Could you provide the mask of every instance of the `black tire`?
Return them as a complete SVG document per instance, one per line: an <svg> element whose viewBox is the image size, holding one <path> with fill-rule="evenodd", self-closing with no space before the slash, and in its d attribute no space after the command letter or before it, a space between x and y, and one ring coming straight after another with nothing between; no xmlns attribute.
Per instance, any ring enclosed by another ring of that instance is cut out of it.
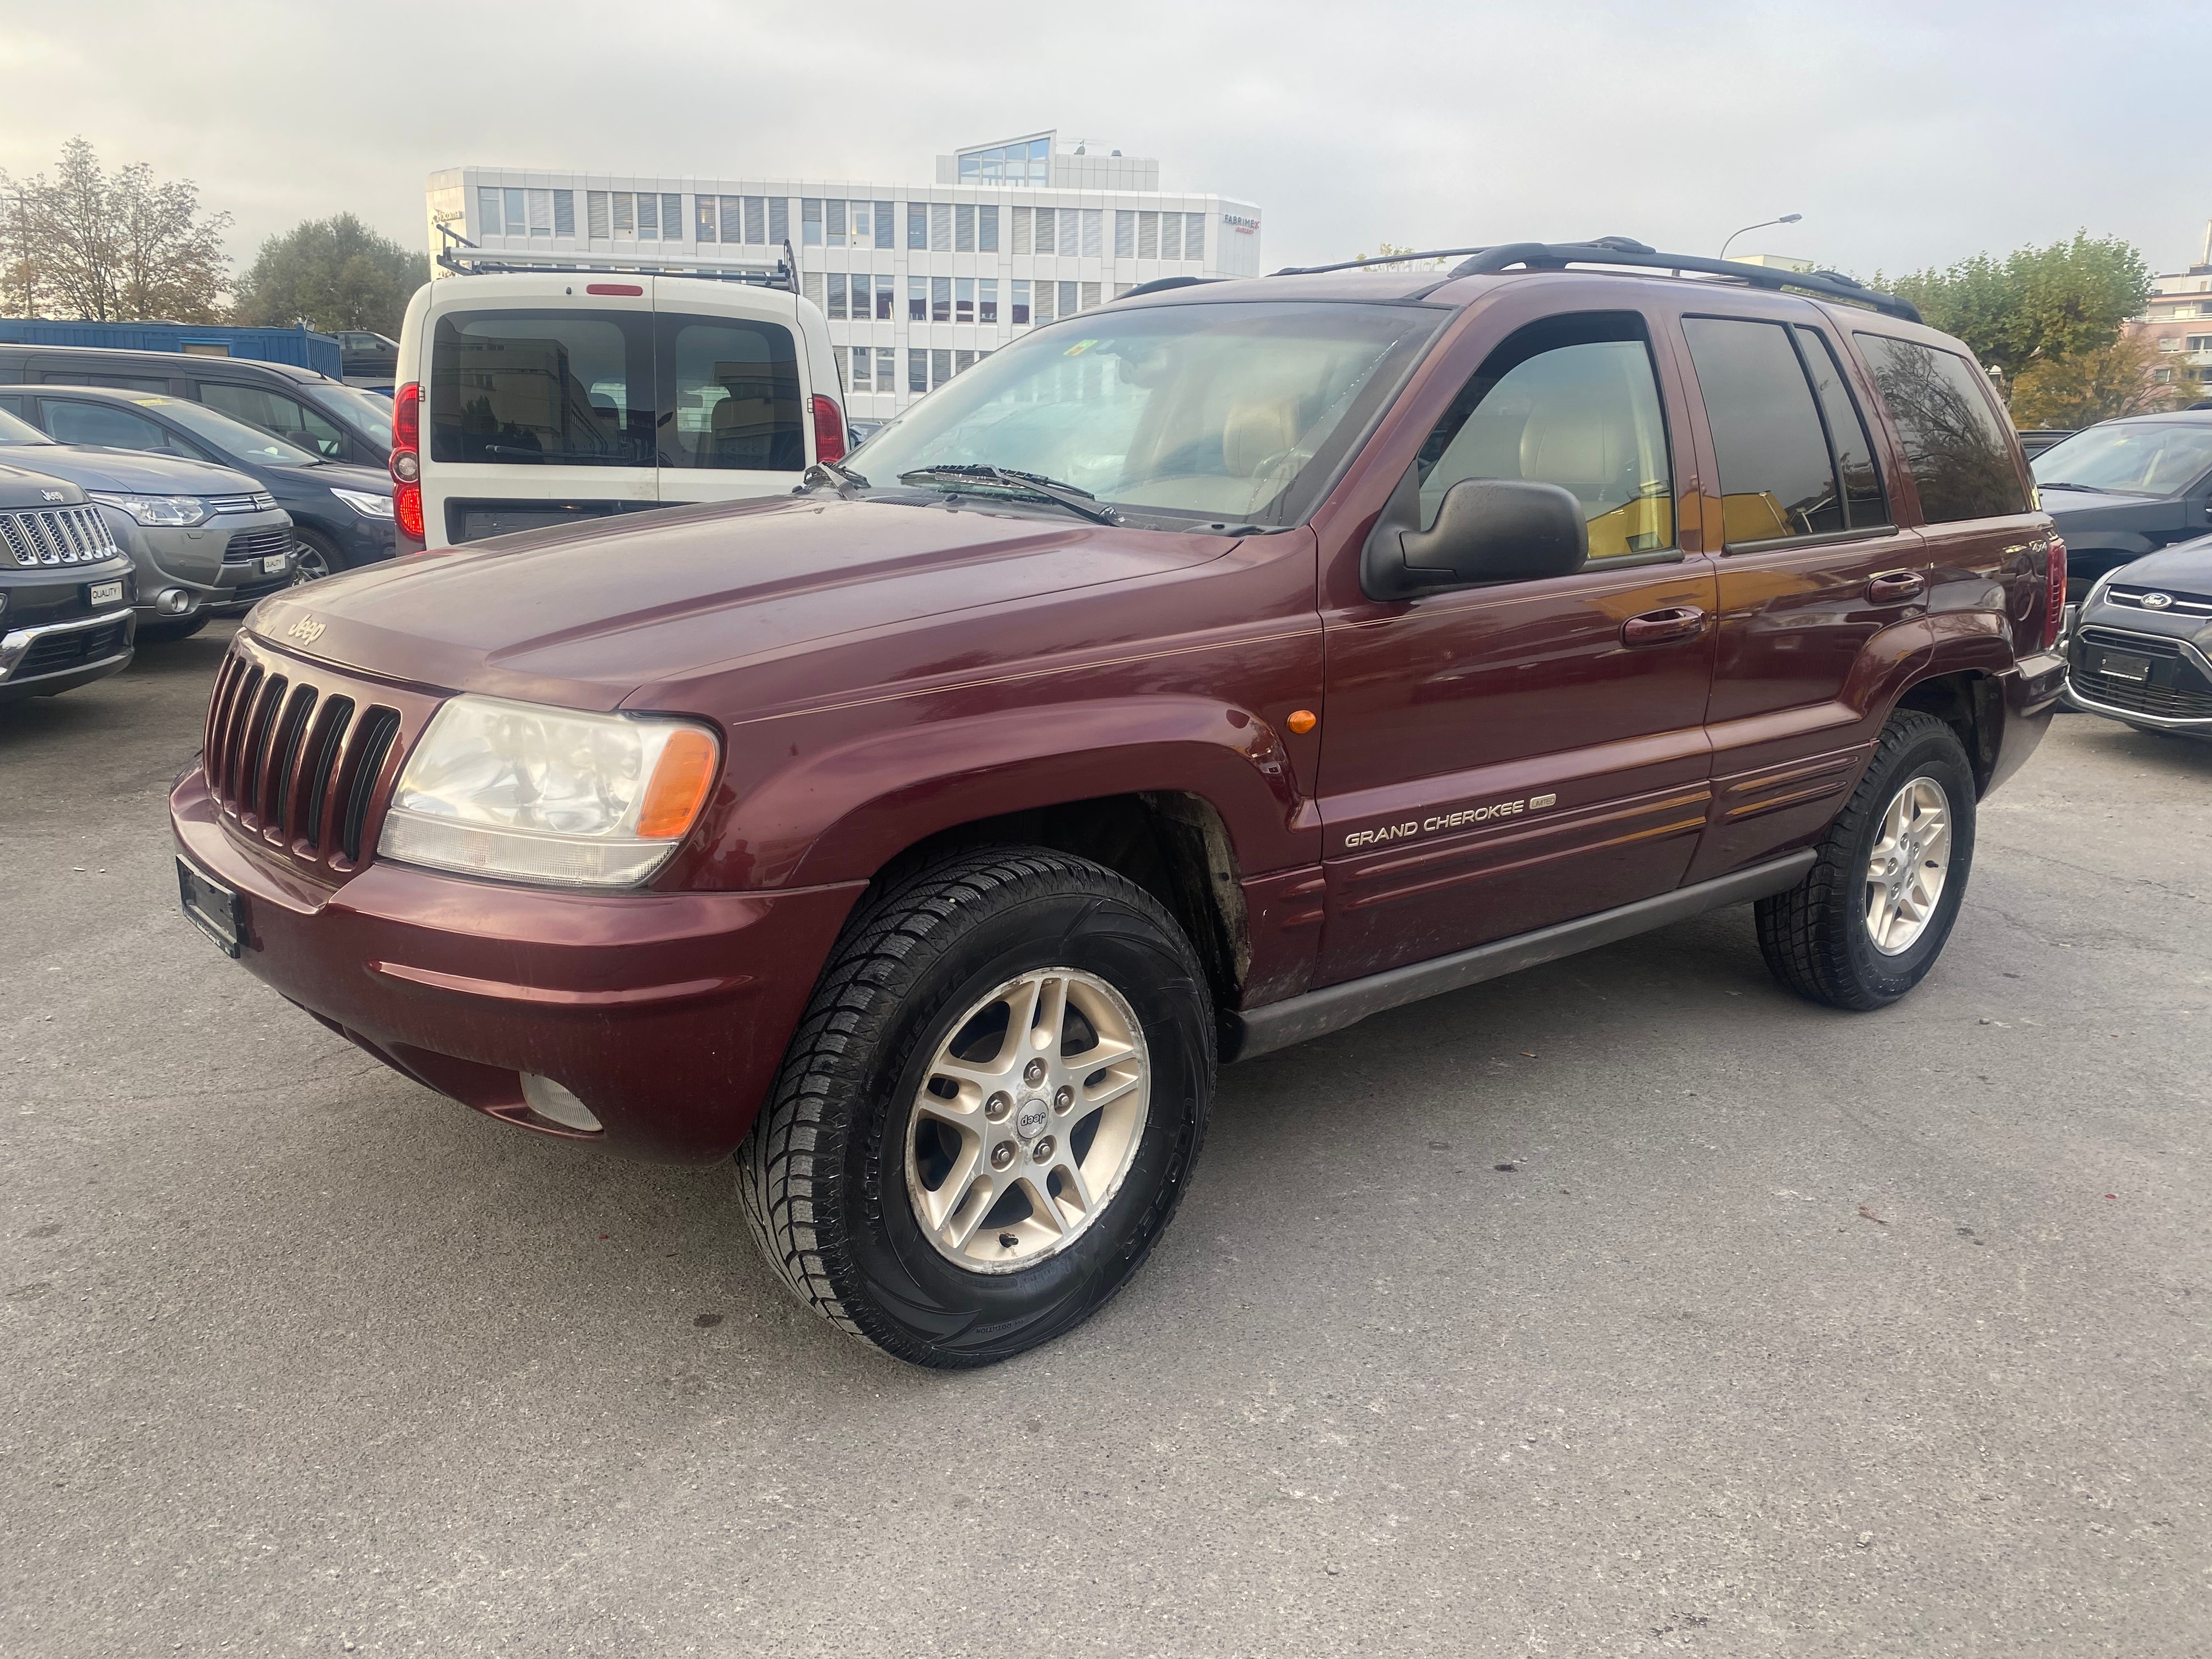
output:
<svg viewBox="0 0 2212 1659"><path fill-rule="evenodd" d="M1975 832L1976 784L1965 751L1953 728L1924 712L1900 711L1891 719L1856 790L1818 847L1816 865L1798 886L1756 904L1757 931L1763 956L1778 982L1814 1001L1850 1011L1870 1011L1893 1004L1921 982L1944 947L1962 903L1972 866ZM1947 799L1951 830L1948 869L1936 908L1917 940L1897 955L1877 950L1865 914L1866 873L1887 808L1905 785L1923 775L1939 783Z"/></svg>
<svg viewBox="0 0 2212 1659"><path fill-rule="evenodd" d="M295 526L293 533L295 550L294 586L302 585L337 573L347 568L343 554L335 543L320 532Z"/></svg>
<svg viewBox="0 0 2212 1659"><path fill-rule="evenodd" d="M141 622L135 636L138 644L156 644L179 641L196 635L205 628L210 619L205 612L181 621Z"/></svg>
<svg viewBox="0 0 2212 1659"><path fill-rule="evenodd" d="M966 853L922 866L871 897L847 926L793 1041L769 1101L738 1158L743 1206L762 1250L803 1303L842 1329L916 1364L953 1369L994 1363L1052 1340L1097 1310L1132 1277L1172 1216L1202 1140L1216 1067L1212 997L1195 951L1164 907L1132 883L1093 862L1044 848L1006 848ZM967 1272L939 1252L923 1231L908 1195L905 1158L908 1122L925 1068L975 1001L1020 974L1056 965L1082 969L1109 982L1136 1013L1151 1060L1151 1102L1125 1177L1094 1220L1056 1254L1012 1272Z"/></svg>

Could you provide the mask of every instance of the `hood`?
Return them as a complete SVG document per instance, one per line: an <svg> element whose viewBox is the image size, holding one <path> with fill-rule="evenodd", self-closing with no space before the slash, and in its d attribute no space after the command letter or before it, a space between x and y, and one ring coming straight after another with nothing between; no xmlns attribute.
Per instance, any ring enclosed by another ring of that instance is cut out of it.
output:
<svg viewBox="0 0 2212 1659"><path fill-rule="evenodd" d="M2121 567L2114 574L2114 580L2126 586L2170 589L2178 593L2212 597L2212 535L2160 550Z"/></svg>
<svg viewBox="0 0 2212 1659"><path fill-rule="evenodd" d="M116 448L58 444L4 452L11 461L19 453L27 459L34 454L36 469L72 481L86 489L147 494L205 495L251 494L262 489L250 476L201 462Z"/></svg>
<svg viewBox="0 0 2212 1659"><path fill-rule="evenodd" d="M2043 509L2053 517L2061 535L2069 538L2070 547L2077 536L2090 531L2160 532L2180 527L2186 511L2185 502L2179 496L2154 497L2039 487L2038 494Z"/></svg>
<svg viewBox="0 0 2212 1659"><path fill-rule="evenodd" d="M662 687L840 640L865 645L926 629L933 619L984 608L1008 608L1068 590L1159 575L1217 558L1237 544L1230 538L1133 531L1077 520L884 502L785 497L607 519L398 558L273 596L255 612L249 626L276 647L387 678L581 708L613 708L641 686ZM939 668L972 667L978 659L974 640L950 641Z"/></svg>
<svg viewBox="0 0 2212 1659"><path fill-rule="evenodd" d="M393 490L392 480L386 471L337 463L325 463L311 466L269 466L263 470L271 479L304 491L336 487L388 496Z"/></svg>
<svg viewBox="0 0 2212 1659"><path fill-rule="evenodd" d="M41 473L11 465L0 464L0 510L31 508L82 503L85 498L82 489L57 475ZM10 446L5 453L15 454L17 447Z"/></svg>

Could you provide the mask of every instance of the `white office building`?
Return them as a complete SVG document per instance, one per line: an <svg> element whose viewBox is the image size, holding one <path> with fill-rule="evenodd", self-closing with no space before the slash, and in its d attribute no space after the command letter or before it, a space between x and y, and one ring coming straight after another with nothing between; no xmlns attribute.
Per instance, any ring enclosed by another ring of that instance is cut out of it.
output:
<svg viewBox="0 0 2212 1659"><path fill-rule="evenodd" d="M430 174L426 195L432 255L445 245L441 225L468 239L487 259L548 267L730 270L770 265L790 244L805 295L826 312L853 417L884 418L1029 327L1097 306L1139 284L1166 276L1237 276L1260 274L1260 209L1212 193L1162 191L1158 161L1073 143L1046 131L938 156L934 185L878 185L850 180L633 176L465 167Z"/></svg>

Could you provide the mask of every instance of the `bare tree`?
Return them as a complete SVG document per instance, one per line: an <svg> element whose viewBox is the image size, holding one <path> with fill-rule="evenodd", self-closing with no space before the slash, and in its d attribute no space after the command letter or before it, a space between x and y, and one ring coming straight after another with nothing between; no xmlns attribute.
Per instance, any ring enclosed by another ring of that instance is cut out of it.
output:
<svg viewBox="0 0 2212 1659"><path fill-rule="evenodd" d="M6 181L5 222L0 235L9 300L27 316L42 309L91 320L155 319L212 323L223 319L227 259L220 238L231 222L228 213L201 214L196 186L189 181L157 181L143 162L107 174L89 143L79 137L65 145L53 176Z"/></svg>

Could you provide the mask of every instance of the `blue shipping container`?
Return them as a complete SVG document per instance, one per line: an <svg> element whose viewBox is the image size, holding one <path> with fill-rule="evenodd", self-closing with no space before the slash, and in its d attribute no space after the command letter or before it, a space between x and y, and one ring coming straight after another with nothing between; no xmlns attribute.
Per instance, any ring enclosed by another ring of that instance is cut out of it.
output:
<svg viewBox="0 0 2212 1659"><path fill-rule="evenodd" d="M233 357L291 364L338 379L343 377L341 347L336 337L300 327L289 329L143 322L109 322L0 319L0 343L99 348Z"/></svg>

